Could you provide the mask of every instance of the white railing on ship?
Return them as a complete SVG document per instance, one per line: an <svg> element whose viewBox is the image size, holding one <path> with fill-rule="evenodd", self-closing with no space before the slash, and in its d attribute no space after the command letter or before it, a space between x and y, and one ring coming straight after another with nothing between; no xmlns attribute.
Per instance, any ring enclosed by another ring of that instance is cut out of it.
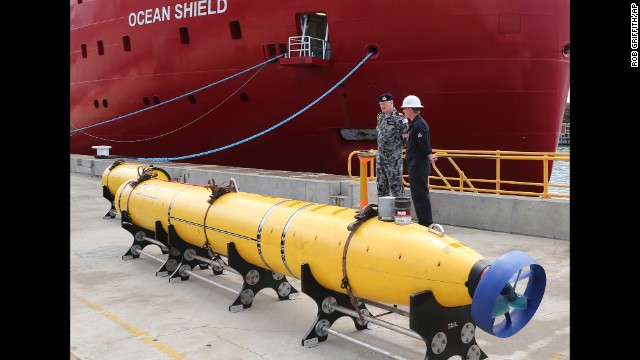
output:
<svg viewBox="0 0 640 360"><path fill-rule="evenodd" d="M321 39L308 36L294 36L289 38L288 49L288 57L296 57L311 56L326 59L326 42Z"/></svg>

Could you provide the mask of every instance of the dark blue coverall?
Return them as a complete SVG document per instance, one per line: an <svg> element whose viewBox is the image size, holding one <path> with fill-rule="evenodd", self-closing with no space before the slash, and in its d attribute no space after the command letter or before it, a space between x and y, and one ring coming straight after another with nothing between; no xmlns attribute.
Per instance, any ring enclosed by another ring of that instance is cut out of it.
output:
<svg viewBox="0 0 640 360"><path fill-rule="evenodd" d="M409 180L412 200L414 205L419 225L428 226L433 223L432 214L429 191L427 183L431 165L427 156L433 152L430 143L430 135L429 128L425 120L418 114L411 122L409 130L409 139L406 148L406 156L408 167Z"/></svg>

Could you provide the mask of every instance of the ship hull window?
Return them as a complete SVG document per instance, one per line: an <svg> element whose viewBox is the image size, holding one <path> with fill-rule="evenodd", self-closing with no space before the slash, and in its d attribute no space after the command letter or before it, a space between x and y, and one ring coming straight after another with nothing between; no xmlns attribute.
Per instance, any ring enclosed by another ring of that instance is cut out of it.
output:
<svg viewBox="0 0 640 360"><path fill-rule="evenodd" d="M233 39L241 39L242 37L242 35L240 25L238 21L232 21L229 23L229 27L232 40Z"/></svg>
<svg viewBox="0 0 640 360"><path fill-rule="evenodd" d="M122 37L123 43L123 47L124 51L131 51L131 47L130 38L129 36L124 36Z"/></svg>
<svg viewBox="0 0 640 360"><path fill-rule="evenodd" d="M182 44L189 44L190 42L189 33L188 28L184 27L182 27L179 29L180 35L180 40Z"/></svg>

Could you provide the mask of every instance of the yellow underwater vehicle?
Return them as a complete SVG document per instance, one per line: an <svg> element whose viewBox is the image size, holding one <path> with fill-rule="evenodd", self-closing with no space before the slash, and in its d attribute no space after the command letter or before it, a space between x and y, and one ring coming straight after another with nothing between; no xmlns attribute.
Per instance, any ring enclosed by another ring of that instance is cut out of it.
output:
<svg viewBox="0 0 640 360"><path fill-rule="evenodd" d="M301 280L302 292L314 299L318 306L317 318L301 341L303 346L310 346L326 340L333 322L343 316L350 316L358 330L365 329L371 319L366 303L394 308L398 305L409 305L410 328L427 343L427 359L445 359L457 355L465 359L483 359L487 357L475 341L475 326L493 335L504 338L514 335L526 325L538 309L546 287L546 272L536 261L521 251L509 252L492 263L474 250L446 234L440 225L435 224L428 228L414 223L403 225L379 219L376 204L370 204L361 210L244 192L239 191L233 179L225 187L210 180L208 186L172 181L164 170L119 162L104 171L103 192L121 216L122 227L134 235L133 243L122 259L138 258L146 245L158 245L168 257L159 272L180 280L188 280L190 270L197 266L211 266L215 274L221 274L221 267L230 267L243 276L243 289L228 310L249 309L256 293L264 288L273 288L281 300L292 299L297 292L285 278L290 276ZM133 179L121 174L136 174Z"/></svg>
<svg viewBox="0 0 640 360"><path fill-rule="evenodd" d="M105 214L103 218L116 218L117 212L114 203L114 197L117 190L124 182L142 178L144 173L144 177L168 180L172 179L170 176L165 170L158 168L154 168L152 164L146 167L132 164L125 164L123 160L117 160L104 171L101 179L102 183L103 195L111 204L111 209Z"/></svg>

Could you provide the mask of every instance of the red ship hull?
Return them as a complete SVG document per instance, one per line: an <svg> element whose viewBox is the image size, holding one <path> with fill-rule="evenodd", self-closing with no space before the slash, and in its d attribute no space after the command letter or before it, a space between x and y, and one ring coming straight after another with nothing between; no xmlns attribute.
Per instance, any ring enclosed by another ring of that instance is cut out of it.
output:
<svg viewBox="0 0 640 360"><path fill-rule="evenodd" d="M417 95L425 106L423 116L430 126L432 146L437 149L556 151L569 85L569 0L544 0L532 2L490 1L451 2L414 0L391 4L387 1L286 1L206 0L185 2L164 0L122 1L75 1L70 2L70 81L70 153L95 155L94 145L109 145L114 155L142 158L166 158L181 162L283 170L346 174L348 154L355 150L375 149L375 117L379 110L376 98L382 92L393 92L397 109L406 95ZM306 35L302 17L310 20L321 13L329 52L322 61L309 57L295 59L292 53L218 84L212 84L287 52L290 36ZM528 163L502 169L506 177L511 172L526 181L540 181L541 169ZM374 52L347 79L312 106L305 108L332 88L370 53ZM482 176L488 171L480 168L466 170L467 177Z"/></svg>

